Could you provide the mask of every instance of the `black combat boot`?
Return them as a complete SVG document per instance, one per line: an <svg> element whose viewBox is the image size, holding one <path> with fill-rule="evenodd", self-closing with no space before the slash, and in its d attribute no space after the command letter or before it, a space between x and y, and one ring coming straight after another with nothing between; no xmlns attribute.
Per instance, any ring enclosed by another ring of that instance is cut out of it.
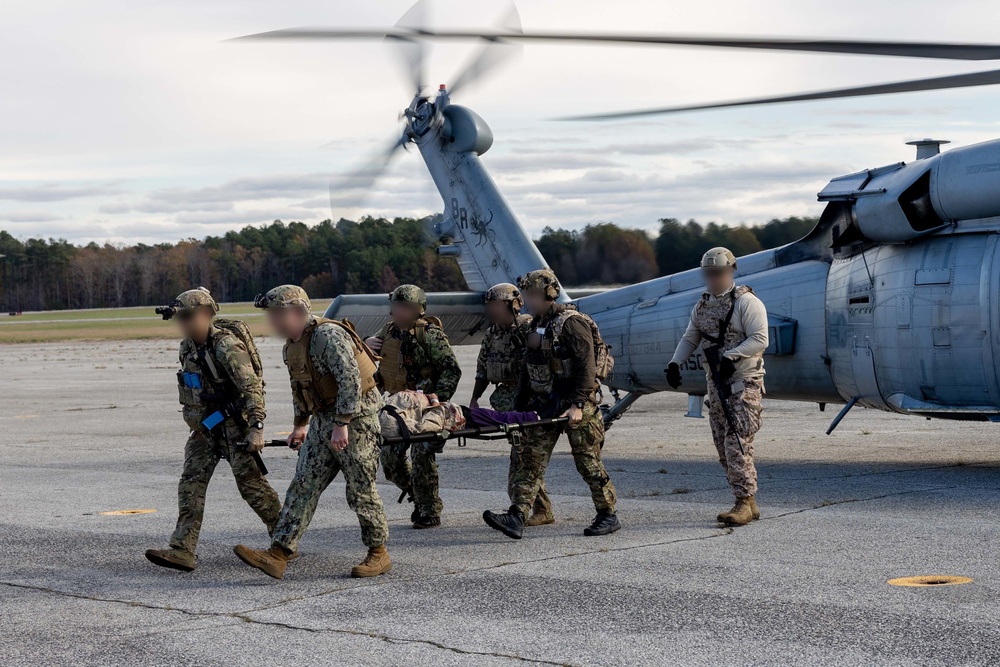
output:
<svg viewBox="0 0 1000 667"><path fill-rule="evenodd" d="M483 519L490 527L503 533L513 539L521 539L525 523L525 516L517 506L511 506L507 512L500 514L489 511L483 512Z"/></svg>
<svg viewBox="0 0 1000 667"><path fill-rule="evenodd" d="M420 514L413 520L412 524L414 529L427 529L441 526L441 518L437 516L433 516Z"/></svg>
<svg viewBox="0 0 1000 667"><path fill-rule="evenodd" d="M606 511L599 511L593 523L583 531L585 536L598 536L607 535L617 531L622 527L619 522L616 513L610 513Z"/></svg>

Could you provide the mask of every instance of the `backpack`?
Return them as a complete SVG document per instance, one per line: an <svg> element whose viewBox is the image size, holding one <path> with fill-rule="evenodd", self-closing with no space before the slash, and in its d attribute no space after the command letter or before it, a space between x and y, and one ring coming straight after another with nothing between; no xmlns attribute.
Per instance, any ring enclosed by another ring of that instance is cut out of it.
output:
<svg viewBox="0 0 1000 667"><path fill-rule="evenodd" d="M418 326L415 327L415 333L418 344L424 349L426 346L426 330L428 325L433 325L442 330L443 332L444 328L443 323L441 319L435 316L425 314L421 316L422 320L426 321L427 325Z"/></svg>
<svg viewBox="0 0 1000 667"><path fill-rule="evenodd" d="M263 377L263 366L262 361L250 330L246 323L241 320L222 318L215 318L213 324L224 332L235 335L244 345L248 351L252 366L256 375L261 378Z"/></svg>
<svg viewBox="0 0 1000 667"><path fill-rule="evenodd" d="M573 308L567 307L559 313L550 325L555 341L559 339L566 321L571 317L578 317L583 319L589 326L593 337L596 373L597 379L602 381L607 379L612 373L615 361L610 352L611 346L605 342L595 321L588 315Z"/></svg>

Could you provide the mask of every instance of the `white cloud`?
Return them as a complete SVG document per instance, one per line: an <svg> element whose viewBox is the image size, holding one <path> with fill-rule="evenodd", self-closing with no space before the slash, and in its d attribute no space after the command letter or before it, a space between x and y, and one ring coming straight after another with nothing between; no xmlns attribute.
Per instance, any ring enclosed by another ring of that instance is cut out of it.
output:
<svg viewBox="0 0 1000 667"><path fill-rule="evenodd" d="M16 211L2 215L5 221L17 223L46 223L61 220L60 216L45 212L39 211Z"/></svg>
<svg viewBox="0 0 1000 667"><path fill-rule="evenodd" d="M210 12L200 0L137 4L124 14L113 0L44 0L0 5L5 32L0 58L19 64L5 73L0 138L0 226L20 235L65 235L76 241L171 241L279 219L316 223L331 216L416 215L438 212L442 205L417 151L401 155L379 181L344 177L399 131L398 113L410 100L389 50L378 43L227 43L227 37L296 25L391 26L413 0L379 0L363 3L292 0L282 3L214 1ZM700 49L528 44L521 59L486 84L462 91L455 101L473 108L490 123L497 141L482 160L526 226L578 227L605 219L652 229L665 216L735 223L820 211L814 193L839 174L913 157L904 140L934 135L962 145L995 137L1000 87L688 114L616 123L556 123L546 119L570 114L683 104L987 69L973 63ZM740 0L680 4L619 0L610 12L604 0L520 2L525 29L737 34L993 42L1000 6L973 0L949 2L946 21L936 0L912 0L901 13L897 4L847 0L833 5L772 0L765 7ZM504 4L437 0L437 23L465 27L487 24ZM467 43L435 46L428 67L432 83L445 82L472 50Z"/></svg>

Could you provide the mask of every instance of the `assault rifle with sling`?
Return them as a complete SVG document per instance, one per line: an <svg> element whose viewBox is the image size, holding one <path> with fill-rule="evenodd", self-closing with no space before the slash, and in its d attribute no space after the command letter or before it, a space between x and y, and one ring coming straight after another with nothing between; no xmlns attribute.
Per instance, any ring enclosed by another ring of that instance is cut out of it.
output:
<svg viewBox="0 0 1000 667"><path fill-rule="evenodd" d="M732 302L726 317L719 320L720 325L717 336L702 334L712 345L704 346L703 350L710 372L710 376L716 389L720 404L730 430L736 438L741 454L745 454L743 443L738 431L735 418L728 400L732 396L731 385L722 377L721 366L723 357L721 351L727 333L733 317L736 305L736 298L732 298Z"/></svg>

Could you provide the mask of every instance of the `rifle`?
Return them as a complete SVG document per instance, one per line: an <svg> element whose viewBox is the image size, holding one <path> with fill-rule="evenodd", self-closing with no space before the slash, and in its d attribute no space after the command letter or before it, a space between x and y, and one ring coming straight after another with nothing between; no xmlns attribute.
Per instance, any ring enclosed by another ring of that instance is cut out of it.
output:
<svg viewBox="0 0 1000 667"><path fill-rule="evenodd" d="M739 434L733 414L728 401L731 395L731 386L723 380L720 369L721 358L718 347L713 345L702 348L709 367L712 381L715 386L720 403L730 429L736 438L741 454L745 454L742 440Z"/></svg>

